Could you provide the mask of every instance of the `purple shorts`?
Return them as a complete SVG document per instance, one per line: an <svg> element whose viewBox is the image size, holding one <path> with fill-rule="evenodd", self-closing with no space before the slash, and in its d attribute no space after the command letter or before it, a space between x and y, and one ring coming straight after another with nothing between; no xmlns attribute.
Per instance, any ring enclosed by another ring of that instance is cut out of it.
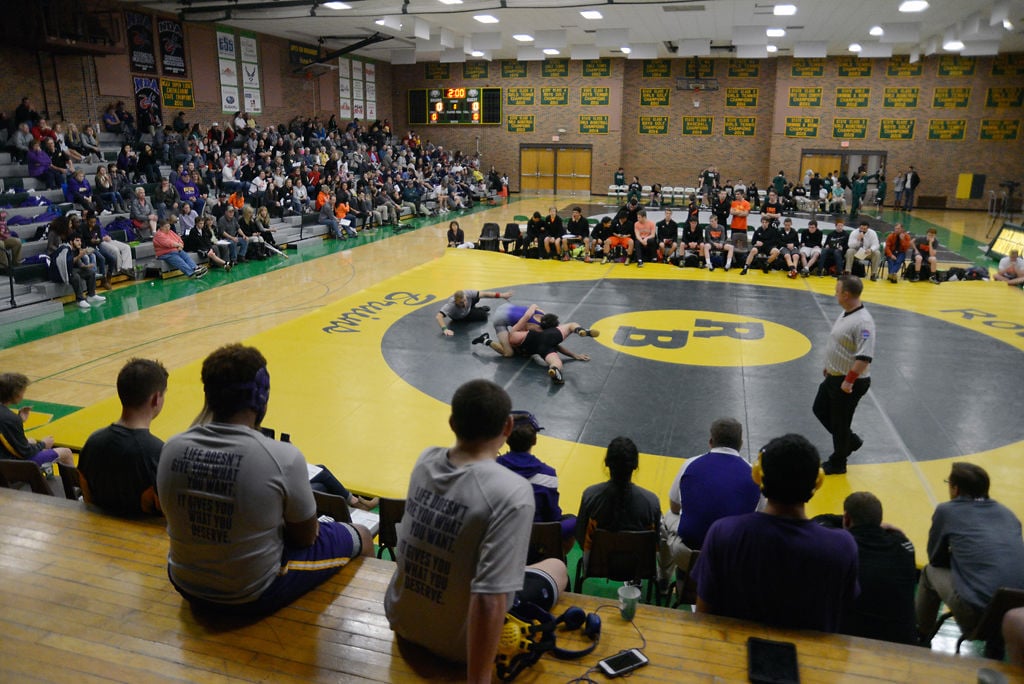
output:
<svg viewBox="0 0 1024 684"><path fill-rule="evenodd" d="M44 449L28 459L40 466L48 464L54 461L58 458L58 452L54 449Z"/></svg>

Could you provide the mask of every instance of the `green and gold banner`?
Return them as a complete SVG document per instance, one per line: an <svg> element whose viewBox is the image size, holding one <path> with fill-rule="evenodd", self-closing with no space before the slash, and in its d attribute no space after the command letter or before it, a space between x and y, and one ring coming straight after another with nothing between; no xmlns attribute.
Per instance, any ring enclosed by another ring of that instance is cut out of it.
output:
<svg viewBox="0 0 1024 684"><path fill-rule="evenodd" d="M818 131L820 124L820 117L801 117L786 117L785 122L785 137L808 138L814 138L818 136Z"/></svg>
<svg viewBox="0 0 1024 684"><path fill-rule="evenodd" d="M583 106L602 106L610 104L610 87L605 87L585 86L580 88L580 104Z"/></svg>
<svg viewBox="0 0 1024 684"><path fill-rule="evenodd" d="M835 104L837 107L856 108L864 108L868 107L870 99L870 88L866 87L837 87L836 92Z"/></svg>
<svg viewBox="0 0 1024 684"><path fill-rule="evenodd" d="M475 60L463 62L463 79L485 79L489 78L489 62L482 60Z"/></svg>
<svg viewBox="0 0 1024 684"><path fill-rule="evenodd" d="M985 141L1012 141L1018 139L1020 128L1020 119L981 119L979 139Z"/></svg>
<svg viewBox="0 0 1024 684"><path fill-rule="evenodd" d="M521 62L514 60L501 60L501 74L502 78L528 78L528 68L529 62Z"/></svg>
<svg viewBox="0 0 1024 684"><path fill-rule="evenodd" d="M986 96L986 102L985 106L991 108L1006 108L1021 107L1024 103L1024 88L1020 87L1007 87L1005 88L988 88Z"/></svg>
<svg viewBox="0 0 1024 684"><path fill-rule="evenodd" d="M507 115L507 131L511 133L532 133L535 129L535 115L531 114L523 114L511 115Z"/></svg>
<svg viewBox="0 0 1024 684"><path fill-rule="evenodd" d="M682 116L682 135L689 136L712 136L714 116Z"/></svg>
<svg viewBox="0 0 1024 684"><path fill-rule="evenodd" d="M976 58L972 57L964 57L957 55L940 55L938 58L938 76L974 76L976 65Z"/></svg>
<svg viewBox="0 0 1024 684"><path fill-rule="evenodd" d="M639 116L639 134L648 135L664 135L668 134L669 126L669 116Z"/></svg>
<svg viewBox="0 0 1024 684"><path fill-rule="evenodd" d="M967 123L967 119L929 119L928 140L941 141L961 141L965 139Z"/></svg>
<svg viewBox="0 0 1024 684"><path fill-rule="evenodd" d="M838 77L870 77L872 73L872 61L853 56L839 56L832 59L837 63Z"/></svg>
<svg viewBox="0 0 1024 684"><path fill-rule="evenodd" d="M914 77L921 76L923 72L923 63L919 60L913 63L909 63L909 56L905 55L895 55L889 58L887 68L887 75L891 77Z"/></svg>
<svg viewBox="0 0 1024 684"><path fill-rule="evenodd" d="M542 62L541 69L541 76L547 78L555 78L568 77L569 73L569 59L550 59Z"/></svg>
<svg viewBox="0 0 1024 684"><path fill-rule="evenodd" d="M611 75L611 61L608 57L602 59L582 60L582 75L589 78L608 77Z"/></svg>
<svg viewBox="0 0 1024 684"><path fill-rule="evenodd" d="M832 137L839 139L865 139L868 125L868 118L835 118L833 121L833 130Z"/></svg>
<svg viewBox="0 0 1024 684"><path fill-rule="evenodd" d="M789 106L794 107L820 107L822 103L822 87L789 87Z"/></svg>
<svg viewBox="0 0 1024 684"><path fill-rule="evenodd" d="M759 88L726 88L726 94L725 103L727 107L754 107L758 106Z"/></svg>
<svg viewBox="0 0 1024 684"><path fill-rule="evenodd" d="M506 90L506 104L510 106L529 106L535 104L535 87L508 87Z"/></svg>
<svg viewBox="0 0 1024 684"><path fill-rule="evenodd" d="M991 74L994 76L1024 76L1024 53L1006 53L996 56L993 60Z"/></svg>
<svg viewBox="0 0 1024 684"><path fill-rule="evenodd" d="M425 78L429 80L446 80L450 79L450 63L424 63Z"/></svg>
<svg viewBox="0 0 1024 684"><path fill-rule="evenodd" d="M920 89L917 87L885 87L883 97L883 107L890 108L916 108L918 104Z"/></svg>
<svg viewBox="0 0 1024 684"><path fill-rule="evenodd" d="M754 137L756 133L756 124L757 118L754 116L724 116L724 136Z"/></svg>
<svg viewBox="0 0 1024 684"><path fill-rule="evenodd" d="M562 86L556 87L540 87L540 105L544 106L555 105L561 106L568 105L568 87Z"/></svg>
<svg viewBox="0 0 1024 684"><path fill-rule="evenodd" d="M825 60L820 58L793 58L791 69L791 76L796 77L819 77L824 76Z"/></svg>
<svg viewBox="0 0 1024 684"><path fill-rule="evenodd" d="M643 64L642 73L642 78L666 78L671 76L671 61L666 59L656 59L654 60L644 60Z"/></svg>
<svg viewBox="0 0 1024 684"><path fill-rule="evenodd" d="M887 119L883 118L880 122L879 135L879 139L890 140L912 140L914 137L916 119Z"/></svg>
<svg viewBox="0 0 1024 684"><path fill-rule="evenodd" d="M971 89L970 87L936 87L934 91L932 106L934 108L966 108L969 104Z"/></svg>
<svg viewBox="0 0 1024 684"><path fill-rule="evenodd" d="M687 78L710 78L714 77L714 61L709 58L690 58L685 60L684 75Z"/></svg>
<svg viewBox="0 0 1024 684"><path fill-rule="evenodd" d="M670 102L670 88L640 88L640 106L656 106L658 107L669 106Z"/></svg>
<svg viewBox="0 0 1024 684"><path fill-rule="evenodd" d="M728 76L731 78L755 78L759 77L760 69L760 60L756 59L730 59L728 67Z"/></svg>
<svg viewBox="0 0 1024 684"><path fill-rule="evenodd" d="M607 134L609 127L609 115L579 115L579 134Z"/></svg>

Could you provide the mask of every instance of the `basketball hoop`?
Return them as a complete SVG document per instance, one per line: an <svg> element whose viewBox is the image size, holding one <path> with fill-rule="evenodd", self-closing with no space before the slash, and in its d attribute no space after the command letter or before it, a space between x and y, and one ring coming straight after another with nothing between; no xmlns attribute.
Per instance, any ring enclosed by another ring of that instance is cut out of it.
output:
<svg viewBox="0 0 1024 684"><path fill-rule="evenodd" d="M696 109L700 107L700 93L701 89L698 85L693 88L694 92L693 105Z"/></svg>

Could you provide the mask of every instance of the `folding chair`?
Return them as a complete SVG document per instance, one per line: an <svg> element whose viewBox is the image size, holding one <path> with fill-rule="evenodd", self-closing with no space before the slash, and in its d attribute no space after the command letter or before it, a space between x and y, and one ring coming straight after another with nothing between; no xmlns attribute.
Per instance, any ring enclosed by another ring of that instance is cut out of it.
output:
<svg viewBox="0 0 1024 684"><path fill-rule="evenodd" d="M577 566L574 588L575 593L581 593L585 579L600 578L622 582L631 581L636 582L647 580L647 595L646 602L650 604L653 596L657 577L657 557L658 533L652 530L646 531L614 532L598 529L593 532L591 547Z"/></svg>
<svg viewBox="0 0 1024 684"><path fill-rule="evenodd" d="M404 514L405 504L405 499L390 499L381 497L379 505L380 525L378 536L378 558L383 558L384 551L387 550L393 561L395 558L395 549L397 545L397 526Z"/></svg>
<svg viewBox="0 0 1024 684"><path fill-rule="evenodd" d="M997 590L988 604L974 629L967 633L962 633L957 642L955 652L959 654L961 645L965 640L986 642L985 651L985 656L991 658L1002 659L1005 646L1002 639L1001 624L1005 613L1014 608L1024 607L1024 590L1002 587ZM941 616L936 624L934 634L948 618L952 617L952 612L948 611Z"/></svg>
<svg viewBox="0 0 1024 684"><path fill-rule="evenodd" d="M565 561L565 557L562 551L562 545L561 526L559 522L535 522L532 527L527 560L528 565L544 559L553 558Z"/></svg>
<svg viewBox="0 0 1024 684"><path fill-rule="evenodd" d="M352 522L348 504L342 496L336 495L314 490L313 492L316 505L316 511L317 515L328 515L338 522L348 523Z"/></svg>
<svg viewBox="0 0 1024 684"><path fill-rule="evenodd" d="M515 244L520 239L522 232L519 223L507 223L505 229L504 233L499 239L499 251L503 251L506 253L510 253L510 249L515 250ZM511 253L517 254L518 250Z"/></svg>
<svg viewBox="0 0 1024 684"><path fill-rule="evenodd" d="M477 248L492 251L498 251L498 243L500 236L500 226L496 223L489 222L484 224L477 242Z"/></svg>
<svg viewBox="0 0 1024 684"><path fill-rule="evenodd" d="M39 467L34 461L11 459L0 459L0 485L10 488L21 488L14 486L21 483L27 484L33 493L55 496Z"/></svg>

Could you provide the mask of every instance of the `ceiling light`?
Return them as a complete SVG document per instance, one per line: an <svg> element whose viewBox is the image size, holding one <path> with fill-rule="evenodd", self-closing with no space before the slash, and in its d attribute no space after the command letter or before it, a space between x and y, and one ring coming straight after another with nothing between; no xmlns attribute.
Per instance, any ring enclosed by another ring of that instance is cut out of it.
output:
<svg viewBox="0 0 1024 684"><path fill-rule="evenodd" d="M964 47L964 43L958 39L954 38L949 40L944 41L942 46L944 50L954 52L962 50Z"/></svg>
<svg viewBox="0 0 1024 684"><path fill-rule="evenodd" d="M869 33L872 36L876 36L876 37L884 35L884 31L882 27L877 25L870 28Z"/></svg>
<svg viewBox="0 0 1024 684"><path fill-rule="evenodd" d="M449 5L462 4L463 0L439 0L442 4Z"/></svg>
<svg viewBox="0 0 1024 684"><path fill-rule="evenodd" d="M927 0L904 0L899 7L899 11L905 13L913 13L925 11L929 6Z"/></svg>
<svg viewBox="0 0 1024 684"><path fill-rule="evenodd" d="M589 20L598 20L603 19L603 15L599 11L595 10L584 10L580 12L581 16Z"/></svg>
<svg viewBox="0 0 1024 684"><path fill-rule="evenodd" d="M499 23L499 19L492 15L486 14L480 14L473 17L478 22L486 24L492 24Z"/></svg>
<svg viewBox="0 0 1024 684"><path fill-rule="evenodd" d="M471 56L478 57L483 57L485 53L479 50L475 50L471 52ZM455 4L453 3L448 3L451 4Z"/></svg>
<svg viewBox="0 0 1024 684"><path fill-rule="evenodd" d="M630 54L632 49L628 46L624 46L620 48L620 51L624 54Z"/></svg>
<svg viewBox="0 0 1024 684"><path fill-rule="evenodd" d="M775 53L778 49L777 46L770 44L769 43L766 47L767 52L771 53Z"/></svg>
<svg viewBox="0 0 1024 684"><path fill-rule="evenodd" d="M766 31L766 36L775 38L780 37L785 37L786 33L785 29L779 28L768 28Z"/></svg>
<svg viewBox="0 0 1024 684"><path fill-rule="evenodd" d="M860 52L862 48L862 46L858 43L851 43L847 49L851 52Z"/></svg>
<svg viewBox="0 0 1024 684"><path fill-rule="evenodd" d="M773 14L776 16L790 16L795 15L797 11L797 6L790 4L783 4L779 5L775 5L773 9Z"/></svg>
<svg viewBox="0 0 1024 684"><path fill-rule="evenodd" d="M1013 31L1014 27L1012 23L1009 19L1003 19L1002 24L1003 28L1008 31Z"/></svg>
<svg viewBox="0 0 1024 684"><path fill-rule="evenodd" d="M534 40L533 36L526 34L514 34L513 37L516 41L523 42L530 42Z"/></svg>
<svg viewBox="0 0 1024 684"><path fill-rule="evenodd" d="M337 1L332 1L328 2L324 2L323 5L326 8L333 10L344 10L351 9L351 6L343 2Z"/></svg>
<svg viewBox="0 0 1024 684"><path fill-rule="evenodd" d="M554 48L547 48L543 50L543 53L550 56L556 56L560 54L559 50Z"/></svg>

